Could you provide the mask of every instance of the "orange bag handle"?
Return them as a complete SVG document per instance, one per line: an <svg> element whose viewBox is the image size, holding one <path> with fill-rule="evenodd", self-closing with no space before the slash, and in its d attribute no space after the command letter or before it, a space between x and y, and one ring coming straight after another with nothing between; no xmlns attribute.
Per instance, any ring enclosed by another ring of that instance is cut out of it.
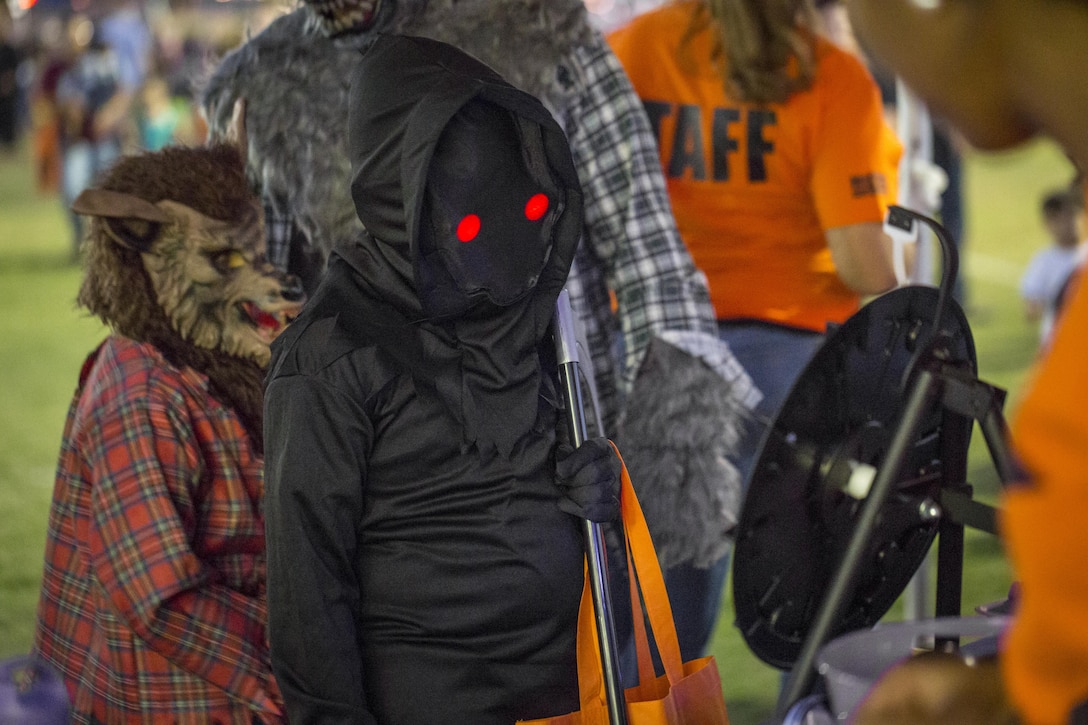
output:
<svg viewBox="0 0 1088 725"><path fill-rule="evenodd" d="M645 518L632 485L628 471L616 446L611 443L622 465L620 500L631 592L631 602L640 684L650 683L655 677L648 638L642 614L648 619L668 681L672 686L684 678L682 661L672 613L663 577ZM577 643L577 654L580 697L583 714L591 710L594 702L604 707L603 669L597 644L597 630L589 581L587 576L579 612Z"/></svg>

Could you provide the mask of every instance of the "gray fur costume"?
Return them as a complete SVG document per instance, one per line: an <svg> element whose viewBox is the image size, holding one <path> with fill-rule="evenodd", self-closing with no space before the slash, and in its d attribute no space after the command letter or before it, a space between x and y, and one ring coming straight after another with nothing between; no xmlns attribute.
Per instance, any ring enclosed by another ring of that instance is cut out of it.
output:
<svg viewBox="0 0 1088 725"><path fill-rule="evenodd" d="M309 244L322 259L339 242L355 239L362 228L350 198L350 162L343 151L347 120L346 102L351 69L359 53L373 39L373 33L343 34L330 41L320 20L305 7L277 19L266 30L229 55L209 82L203 99L212 135L224 134L229 127L235 98L245 97L251 180L278 211L294 217ZM550 109L564 106L564 94L573 89L573 79L557 77L567 54L572 46L587 42L593 30L585 21L582 0L515 0L502 2L503 13L495 12L492 0L386 0L381 6L374 31L430 37L447 42L486 61L510 83L542 99Z"/></svg>
<svg viewBox="0 0 1088 725"><path fill-rule="evenodd" d="M347 2L378 8L365 32L344 32L344 24L331 28L334 0L314 1L280 18L225 59L206 88L204 104L213 136L227 130L235 99L245 98L251 182L262 192L272 217L292 218L305 239L300 241L321 261L332 247L358 239L361 228L350 194L350 167L345 140L350 69L376 32L416 35L445 41L483 60L511 83L539 97L571 134L571 126L581 120L568 109L587 84L575 55L580 52L608 52L601 35L589 25L583 0L392 0ZM628 355L625 369L616 376L611 346L619 328L587 329L606 430L619 444L648 517L663 568L685 561L704 567L728 552L742 497L740 476L727 457L736 450L746 412L759 398L747 376L718 339L703 276L695 271L669 216L668 240L686 260L702 317L698 329L670 330L670 320L654 320L646 335L624 336ZM602 265L582 244L571 276L572 298L584 327L594 324L586 305L607 306L578 296L583 287L604 282L604 276L591 277L592 267ZM634 384L637 395L623 419L621 400ZM653 150L653 172L661 173ZM689 345L692 334L702 340ZM609 203L629 204L628 198Z"/></svg>

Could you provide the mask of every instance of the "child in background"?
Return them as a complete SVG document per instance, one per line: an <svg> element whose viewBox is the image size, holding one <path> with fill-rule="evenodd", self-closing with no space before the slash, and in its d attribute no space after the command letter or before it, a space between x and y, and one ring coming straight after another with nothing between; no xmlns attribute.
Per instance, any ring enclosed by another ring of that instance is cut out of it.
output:
<svg viewBox="0 0 1088 725"><path fill-rule="evenodd" d="M1052 331L1062 290L1078 263L1083 211L1083 198L1079 193L1065 189L1045 194L1041 207L1043 222L1050 237L1050 244L1033 255L1021 279L1020 291L1025 303L1025 312L1028 319L1039 322L1040 343L1045 345L1048 341Z"/></svg>
<svg viewBox="0 0 1088 725"><path fill-rule="evenodd" d="M141 93L138 121L141 145L145 150L156 151L173 141L180 120L178 112L174 106L167 81L159 76L151 76L144 84Z"/></svg>

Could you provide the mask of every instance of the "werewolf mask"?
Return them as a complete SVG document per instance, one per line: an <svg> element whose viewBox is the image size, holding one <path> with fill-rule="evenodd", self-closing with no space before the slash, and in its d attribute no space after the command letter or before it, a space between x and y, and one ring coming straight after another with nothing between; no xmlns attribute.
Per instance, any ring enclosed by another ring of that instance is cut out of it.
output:
<svg viewBox="0 0 1088 725"><path fill-rule="evenodd" d="M86 190L73 203L73 211L93 217L92 231L85 243L87 272L79 301L119 332L137 340L151 342L167 352L188 345L266 366L269 360L271 342L297 314L304 298L298 280L275 269L265 257L265 237L258 204L245 187L242 157L232 145L209 148L175 148L122 158L108 172L99 187ZM163 319L180 341L161 329Z"/></svg>
<svg viewBox="0 0 1088 725"><path fill-rule="evenodd" d="M396 0L303 0L304 4L310 8L325 34L329 36L335 36L350 31L358 32L370 29L382 8L383 3L395 4Z"/></svg>

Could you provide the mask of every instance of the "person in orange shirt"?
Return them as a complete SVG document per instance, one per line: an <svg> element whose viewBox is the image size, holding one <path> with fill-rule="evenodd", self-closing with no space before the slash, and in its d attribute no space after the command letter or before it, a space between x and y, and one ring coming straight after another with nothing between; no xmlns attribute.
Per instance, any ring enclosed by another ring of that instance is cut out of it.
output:
<svg viewBox="0 0 1088 725"><path fill-rule="evenodd" d="M819 36L815 12L809 0L674 0L613 32L608 39L651 117L677 226L697 265L706 273L722 339L727 342L764 396L738 468L746 478L752 469L764 429L773 419L799 374L822 342L828 325L840 324L859 309L861 297L882 292L896 285L892 240L882 232L884 216L896 193L896 169L902 147L885 121L878 87L860 59ZM715 562L662 562L685 659L702 655L714 625L728 563L728 554ZM650 520L651 531L668 524Z"/></svg>
<svg viewBox="0 0 1088 725"><path fill-rule="evenodd" d="M958 675L916 665L894 669L860 707L856 723L901 723L909 711L911 723L950 723L947 713L966 704L976 708L974 719L960 718L956 722L990 722L979 708L990 703L978 695L991 689L996 678L1023 725L1056 725L1088 722L1088 570L1082 562L1088 547L1088 364L1085 336L1088 329L1088 285L1077 283L1058 320L1051 345L1038 364L1011 424L1011 442L1028 479L1004 491L999 525L1021 592L1010 629L1002 640L996 668L963 668ZM1082 171L1088 168L1088 93L1082 80L1088 72L1088 0L846 0L856 29L868 48L919 93L933 109L956 124L974 146L987 150L1008 149L1040 134L1053 138Z"/></svg>

